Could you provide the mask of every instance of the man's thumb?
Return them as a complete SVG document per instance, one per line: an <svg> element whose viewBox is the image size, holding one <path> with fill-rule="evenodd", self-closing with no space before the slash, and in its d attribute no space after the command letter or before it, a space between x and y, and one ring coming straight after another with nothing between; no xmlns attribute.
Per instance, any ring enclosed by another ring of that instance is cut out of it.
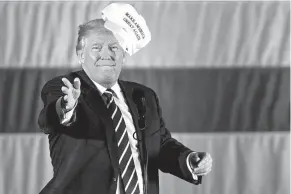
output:
<svg viewBox="0 0 291 194"><path fill-rule="evenodd" d="M74 81L74 88L79 90L81 85L80 79L79 78L75 78Z"/></svg>
<svg viewBox="0 0 291 194"><path fill-rule="evenodd" d="M196 152L197 153L192 153L191 158L192 164L197 164L200 160L198 153Z"/></svg>

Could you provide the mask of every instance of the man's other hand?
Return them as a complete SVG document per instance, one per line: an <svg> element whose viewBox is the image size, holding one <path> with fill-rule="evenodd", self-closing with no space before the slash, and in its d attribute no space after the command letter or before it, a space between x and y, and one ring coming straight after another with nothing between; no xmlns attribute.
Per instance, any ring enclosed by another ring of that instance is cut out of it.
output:
<svg viewBox="0 0 291 194"><path fill-rule="evenodd" d="M75 78L73 84L71 84L69 80L65 78L62 78L62 80L65 86L62 86L61 89L64 94L61 104L62 108L66 110L66 112L72 110L77 102L78 99L80 95L81 91L80 86L81 88L81 83L79 78Z"/></svg>
<svg viewBox="0 0 291 194"><path fill-rule="evenodd" d="M212 161L213 161L209 153L203 152L195 152L190 155L190 164L194 174L199 176L203 176L207 174L211 171L212 165Z"/></svg>

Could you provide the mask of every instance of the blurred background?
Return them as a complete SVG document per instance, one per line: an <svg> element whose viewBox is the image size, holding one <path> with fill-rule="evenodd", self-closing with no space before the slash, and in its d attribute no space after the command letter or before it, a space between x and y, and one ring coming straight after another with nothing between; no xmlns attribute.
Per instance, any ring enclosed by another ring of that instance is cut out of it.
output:
<svg viewBox="0 0 291 194"><path fill-rule="evenodd" d="M214 161L212 172L204 178L202 185L194 186L168 174L160 174L160 194L290 194L290 43L290 1L284 1L240 1L228 1L224 2L210 1L157 1L130 1L144 17L153 36L150 44L128 60L121 75L122 79L139 82L153 88L159 96L166 125L175 137L193 150L210 152ZM100 11L109 3L104 1L99 2L79 1L0 1L0 163L0 194L37 194L52 177L52 169L47 136L42 133L37 124L37 117L43 105L40 98L40 90L46 82L54 77L80 68L75 53L78 25L95 18L100 18Z"/></svg>

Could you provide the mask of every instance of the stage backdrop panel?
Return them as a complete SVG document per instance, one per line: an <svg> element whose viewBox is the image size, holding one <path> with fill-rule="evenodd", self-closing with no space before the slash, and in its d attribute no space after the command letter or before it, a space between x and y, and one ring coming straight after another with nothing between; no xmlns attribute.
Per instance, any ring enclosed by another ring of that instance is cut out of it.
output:
<svg viewBox="0 0 291 194"><path fill-rule="evenodd" d="M173 136L194 150L207 151L212 155L214 162L212 172L208 176L204 177L202 185L196 186L190 184L180 179L168 174L160 173L160 188L161 194L192 194L190 193L200 194L290 194L290 179L289 175L290 169L290 147L289 132L271 132L241 133L173 133ZM50 161L47 137L42 134L4 134L0 136L0 194L37 194L41 189L51 178L53 173Z"/></svg>
<svg viewBox="0 0 291 194"><path fill-rule="evenodd" d="M290 7L288 1L272 2L255 1L197 2L150 2L137 1L132 3L144 17L152 34L152 40L148 46L128 60L126 66L135 68L140 67L178 67L182 66L191 67L251 66L263 64L269 66L288 66L290 59ZM0 66L9 67L74 67L78 66L75 51L75 45L77 38L78 25L90 20L101 17L100 12L109 2L104 1L82 2L62 1L58 2L44 1L30 1L26 2L12 1L0 1L0 21L1 25L0 34Z"/></svg>
<svg viewBox="0 0 291 194"><path fill-rule="evenodd" d="M155 68L147 69L125 69L121 74L121 79L133 81L144 84L156 91L163 109L163 115L170 131L175 132L183 131L186 132L217 132L226 131L230 132L245 131L289 131L289 114L290 72L288 67L274 67L268 68L254 67L252 68L193 68L159 69ZM76 70L72 69L33 68L29 69L10 68L0 69L0 103L6 106L0 110L0 132L6 133L17 132L40 132L37 123L37 117L43 106L40 96L41 89L47 81L57 76L63 75Z"/></svg>

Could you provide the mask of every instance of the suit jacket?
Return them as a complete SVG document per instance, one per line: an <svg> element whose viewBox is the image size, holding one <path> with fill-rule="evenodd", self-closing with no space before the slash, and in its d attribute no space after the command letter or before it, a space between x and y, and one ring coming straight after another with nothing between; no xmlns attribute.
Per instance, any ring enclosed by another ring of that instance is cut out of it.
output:
<svg viewBox="0 0 291 194"><path fill-rule="evenodd" d="M44 105L39 116L38 122L41 129L44 133L48 134L50 150L50 154L54 173L53 177L39 194L115 194L119 169L117 155L117 147L111 118L99 92L94 84L89 78L84 71L77 71L64 76L57 77L46 83L42 90L41 95ZM145 95L146 113L145 118L147 126L145 130L145 148L142 145L140 140L138 144L145 188L145 193L152 194L159 194L159 177L158 170L175 175L191 183L197 184L201 184L201 176L198 181L194 181L186 165L186 157L192 151L171 137L170 133L166 128L162 116L161 110L157 96L153 90L142 85L136 83L118 80L133 118L135 128L138 129L138 112L132 98L132 93L134 89L140 89L144 91ZM79 77L81 82L81 93L75 110L76 120L69 126L61 125L55 109L56 102L63 94L60 88L64 85L60 79L65 76L72 84L75 77ZM141 132L137 129L137 138L141 140Z"/></svg>

